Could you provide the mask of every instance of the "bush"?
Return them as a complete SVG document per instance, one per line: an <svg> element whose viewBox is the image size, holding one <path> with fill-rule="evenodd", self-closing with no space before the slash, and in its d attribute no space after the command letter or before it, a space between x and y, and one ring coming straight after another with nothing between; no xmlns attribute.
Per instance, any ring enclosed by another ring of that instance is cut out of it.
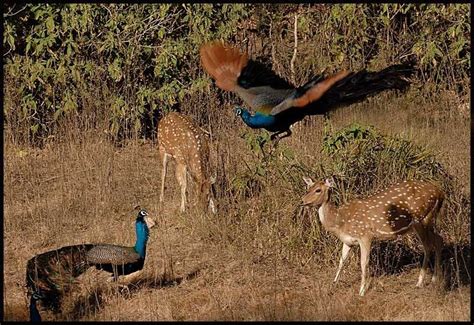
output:
<svg viewBox="0 0 474 325"><path fill-rule="evenodd" d="M367 67L378 69L414 56L419 63L420 73L417 77L428 91L452 87L459 93L468 93L470 64L470 8L468 4L433 5L397 4L340 4L332 5L310 4L269 5L217 4L27 4L22 7L6 5L3 41L4 49L5 118L7 135L19 143L40 145L51 136L59 136L73 126L79 130L96 129L118 142L131 137L149 137L154 135L157 121L163 113L198 98L210 101L212 92L218 92L200 67L198 49L203 42L213 39L224 39L239 46L270 65L277 73L299 85L322 70L330 72L344 68L355 70ZM293 58L295 16L297 20L298 54ZM195 107L192 113L197 118L213 112Z"/></svg>

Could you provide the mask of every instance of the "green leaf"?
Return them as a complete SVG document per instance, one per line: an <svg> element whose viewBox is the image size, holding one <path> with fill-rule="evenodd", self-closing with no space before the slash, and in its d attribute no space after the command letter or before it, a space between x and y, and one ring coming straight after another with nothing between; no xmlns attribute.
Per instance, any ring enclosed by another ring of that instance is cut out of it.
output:
<svg viewBox="0 0 474 325"><path fill-rule="evenodd" d="M13 51L15 48L15 40L12 34L9 34L8 37L8 43Z"/></svg>
<svg viewBox="0 0 474 325"><path fill-rule="evenodd" d="M39 43L36 45L34 53L37 55L40 55L42 53L43 47L43 42L39 41L41 42L37 42Z"/></svg>
<svg viewBox="0 0 474 325"><path fill-rule="evenodd" d="M25 52L27 55L31 47L31 38L29 42L27 37L27 40L25 41L27 41L25 49Z"/></svg>
<svg viewBox="0 0 474 325"><path fill-rule="evenodd" d="M46 25L46 27L49 33L50 33L54 30L55 24L54 25L54 20L53 16L49 16L51 17L48 17L45 23Z"/></svg>
<svg viewBox="0 0 474 325"><path fill-rule="evenodd" d="M39 126L39 125L40 124L35 124L31 126L30 129L34 135L38 130Z"/></svg>
<svg viewBox="0 0 474 325"><path fill-rule="evenodd" d="M53 115L53 119L55 122L58 118L63 112L64 111L60 108L56 110Z"/></svg>

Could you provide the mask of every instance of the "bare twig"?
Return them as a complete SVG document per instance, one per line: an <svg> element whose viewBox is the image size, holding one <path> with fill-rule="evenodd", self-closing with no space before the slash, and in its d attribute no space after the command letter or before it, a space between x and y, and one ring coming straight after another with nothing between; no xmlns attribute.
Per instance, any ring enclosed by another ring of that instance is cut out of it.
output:
<svg viewBox="0 0 474 325"><path fill-rule="evenodd" d="M19 13L27 8L28 4L25 5L25 6L16 12L11 14L9 13L11 12L4 14L4 17L10 17L15 15ZM10 9L13 10L14 6Z"/></svg>
<svg viewBox="0 0 474 325"><path fill-rule="evenodd" d="M278 72L279 71L278 66L279 68L279 64L276 57L275 47L274 42L272 36L273 25L273 21L271 19L269 27L269 36L271 43L271 53L273 65L273 69Z"/></svg>
<svg viewBox="0 0 474 325"><path fill-rule="evenodd" d="M11 46L7 52L3 54L4 57L8 55L12 50Z"/></svg>
<svg viewBox="0 0 474 325"><path fill-rule="evenodd" d="M297 33L297 13L295 13L294 22L294 49L293 56L290 62L291 77L294 85L295 83L296 85L295 79L295 75L294 64L296 59L297 51L297 40L298 42Z"/></svg>

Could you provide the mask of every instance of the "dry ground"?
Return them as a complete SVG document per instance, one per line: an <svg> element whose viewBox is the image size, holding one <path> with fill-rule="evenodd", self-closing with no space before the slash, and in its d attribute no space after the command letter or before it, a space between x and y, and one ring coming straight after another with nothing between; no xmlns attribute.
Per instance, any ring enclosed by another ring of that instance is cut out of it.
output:
<svg viewBox="0 0 474 325"><path fill-rule="evenodd" d="M26 320L28 316L24 284L26 261L34 255L57 247L88 242L105 242L132 245L135 237L133 225L135 213L132 209L136 203L146 208L158 224L151 231L144 271L140 280L127 291L120 292L97 271L88 270L70 296L66 297L62 314L56 315L43 311L43 318L49 320L79 319L84 320L470 320L471 286L467 284L449 290L430 284L422 288L416 288L419 263L404 266L403 271L395 274L377 274L364 298L358 296L360 276L358 250L351 256L338 284L333 285L332 281L340 254L339 249L319 255L319 251L288 255L282 244L280 234L272 231L271 224L265 229L246 230L231 236L226 233L226 224L232 223L232 213L210 216L199 214L192 208L184 214L179 214L179 192L174 179L174 164L170 165L165 208L158 205L160 173L161 169L156 144L132 142L118 149L94 133L87 132L67 141L57 141L43 149L21 148L5 142L4 213L4 320ZM387 133L402 133L438 151L442 161L452 173L463 179L463 191L470 192L469 117L443 119L429 114L414 116L414 107L395 98L390 105L375 101L341 110L332 115L332 121L337 129L353 120L382 127ZM321 139L321 119L316 117L309 122L295 128L294 137L282 141L292 146L301 158L316 161ZM227 137L221 137L222 148L228 148L230 166L246 157L243 141L236 134L244 129L228 112L228 118L240 128ZM251 206L258 219L258 202L245 202ZM285 208L290 212L295 201L290 200ZM419 107L433 104L415 103ZM369 105L373 110L363 113ZM264 236L266 242L259 240L258 236ZM384 113L374 115L375 109ZM193 202L193 189L189 197ZM310 135L315 141L306 140Z"/></svg>

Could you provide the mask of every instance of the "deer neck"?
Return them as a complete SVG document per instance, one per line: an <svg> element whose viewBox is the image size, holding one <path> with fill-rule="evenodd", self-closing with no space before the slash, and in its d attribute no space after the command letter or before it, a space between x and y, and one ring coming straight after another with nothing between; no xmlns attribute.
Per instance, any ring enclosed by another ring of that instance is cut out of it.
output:
<svg viewBox="0 0 474 325"><path fill-rule="evenodd" d="M337 228L337 225L338 209L334 204L328 201L325 201L320 207L318 211L320 221L326 229L331 230Z"/></svg>

